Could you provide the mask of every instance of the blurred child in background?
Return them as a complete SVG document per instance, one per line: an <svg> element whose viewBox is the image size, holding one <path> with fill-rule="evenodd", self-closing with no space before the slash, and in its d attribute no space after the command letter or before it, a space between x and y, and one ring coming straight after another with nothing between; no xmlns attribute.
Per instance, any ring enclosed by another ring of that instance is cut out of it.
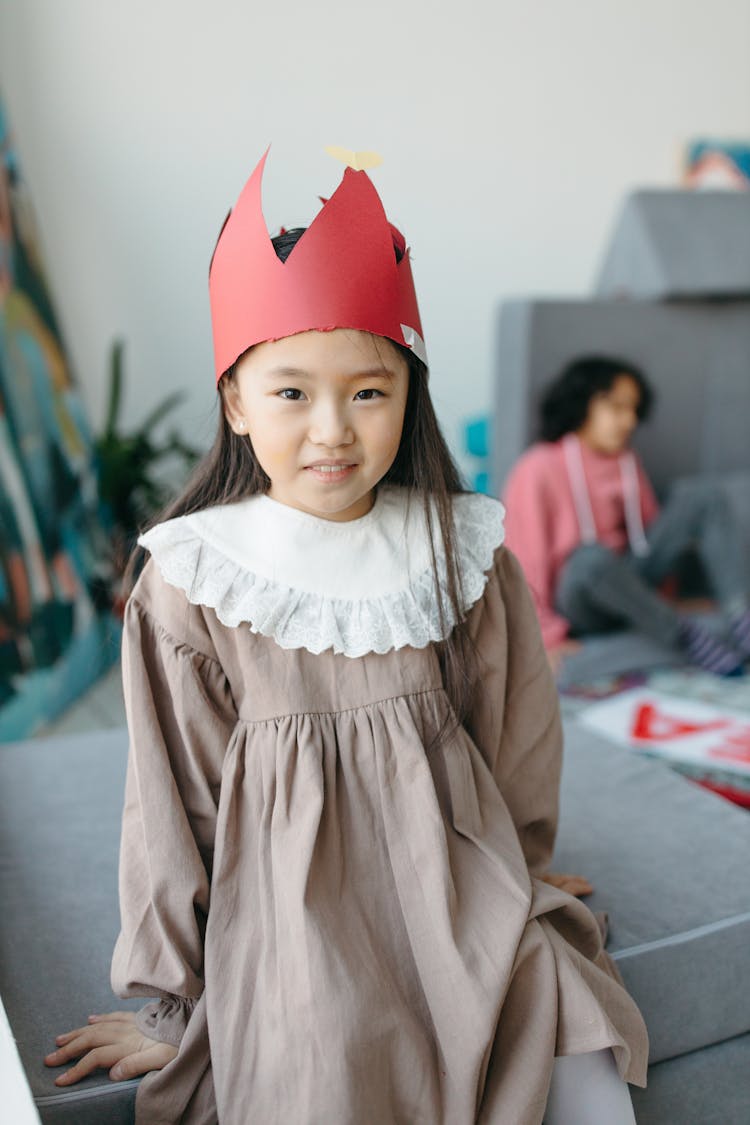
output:
<svg viewBox="0 0 750 1125"><path fill-rule="evenodd" d="M717 675L738 675L750 654L750 618L741 546L724 494L708 477L681 481L661 509L640 460L630 446L632 435L652 409L653 393L645 376L633 364L616 358L589 356L572 361L547 388L541 403L541 440L524 453L510 473L505 490L507 544L519 559L532 590L548 655L556 672L565 656L580 647L577 637L627 625L684 652L690 662ZM677 610L658 591L687 548L696 547L711 587L726 616L726 636L718 636Z"/></svg>

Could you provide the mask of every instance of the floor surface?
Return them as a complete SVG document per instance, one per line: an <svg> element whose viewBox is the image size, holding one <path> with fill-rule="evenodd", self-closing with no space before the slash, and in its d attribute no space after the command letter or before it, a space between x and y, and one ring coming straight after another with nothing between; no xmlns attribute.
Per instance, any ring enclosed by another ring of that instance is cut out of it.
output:
<svg viewBox="0 0 750 1125"><path fill-rule="evenodd" d="M121 676L121 666L118 662L84 695L69 707L59 718L36 731L36 737L47 737L59 734L67 734L122 726L126 723Z"/></svg>

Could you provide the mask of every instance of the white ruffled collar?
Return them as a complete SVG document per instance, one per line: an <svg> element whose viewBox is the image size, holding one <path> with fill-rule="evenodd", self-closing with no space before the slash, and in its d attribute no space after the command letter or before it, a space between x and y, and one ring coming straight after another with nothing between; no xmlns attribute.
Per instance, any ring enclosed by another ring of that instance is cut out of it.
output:
<svg viewBox="0 0 750 1125"><path fill-rule="evenodd" d="M305 648L316 654L329 649L353 657L411 646L419 649L444 638L456 622L449 618L441 630L433 580L429 543L421 499L405 488L382 487L370 512L356 520L342 523L311 515L260 495L163 522L143 534L137 541L150 552L166 582L183 590L191 603L212 608L221 622L231 628L246 622L252 631L271 637L283 648ZM502 504L481 494L460 494L453 501L458 561L464 584L464 613L481 597L495 550L504 540ZM442 584L445 580L445 559L437 554Z"/></svg>

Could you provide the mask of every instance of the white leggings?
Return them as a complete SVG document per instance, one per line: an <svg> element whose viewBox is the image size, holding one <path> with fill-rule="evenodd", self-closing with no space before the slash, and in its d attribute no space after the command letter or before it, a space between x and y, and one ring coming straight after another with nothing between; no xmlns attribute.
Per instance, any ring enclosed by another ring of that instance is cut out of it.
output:
<svg viewBox="0 0 750 1125"><path fill-rule="evenodd" d="M637 1125L627 1083L620 1078L614 1058L610 1048L594 1052L555 1058L544 1121L545 1125Z"/></svg>

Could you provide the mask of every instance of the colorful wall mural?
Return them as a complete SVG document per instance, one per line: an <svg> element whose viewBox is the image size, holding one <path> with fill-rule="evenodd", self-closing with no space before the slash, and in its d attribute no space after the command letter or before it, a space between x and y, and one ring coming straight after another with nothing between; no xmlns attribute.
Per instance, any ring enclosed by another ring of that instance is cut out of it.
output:
<svg viewBox="0 0 750 1125"><path fill-rule="evenodd" d="M42 268L32 212L0 101L0 742L28 736L60 713L118 657L120 625L109 609L107 553L99 520L92 440L82 402L71 375Z"/></svg>

